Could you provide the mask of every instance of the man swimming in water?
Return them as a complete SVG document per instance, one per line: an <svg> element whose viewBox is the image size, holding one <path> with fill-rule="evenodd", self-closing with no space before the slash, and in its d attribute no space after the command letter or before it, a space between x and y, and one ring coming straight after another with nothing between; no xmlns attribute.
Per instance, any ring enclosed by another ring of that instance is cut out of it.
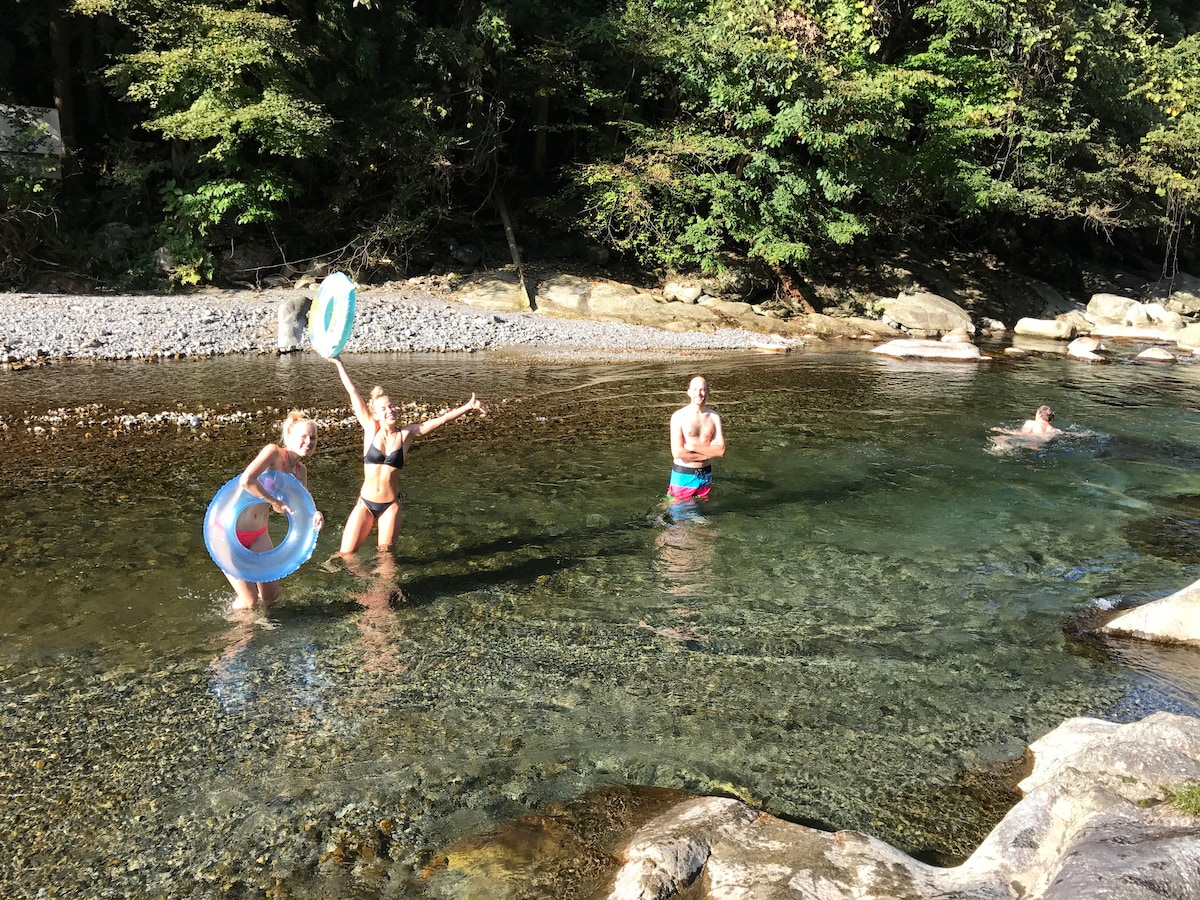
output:
<svg viewBox="0 0 1200 900"><path fill-rule="evenodd" d="M1041 436L1049 438L1062 433L1061 429L1050 424L1056 415L1049 405L1042 405L1036 410L1034 419L1025 421L1020 429L1005 429L998 427L991 429L998 433L1024 436Z"/></svg>
<svg viewBox="0 0 1200 900"><path fill-rule="evenodd" d="M1008 451L1019 447L1040 448L1053 437L1063 434L1062 430L1052 425L1055 414L1049 405L1042 405L1036 410L1034 418L1026 421L1019 429L1008 429L1000 427L991 428L998 436L991 438L997 450Z"/></svg>
<svg viewBox="0 0 1200 900"><path fill-rule="evenodd" d="M1021 433L1026 434L1052 436L1062 434L1062 430L1050 424L1056 415L1050 406L1042 405L1036 410L1034 419L1025 421L1021 429Z"/></svg>
<svg viewBox="0 0 1200 900"><path fill-rule="evenodd" d="M712 475L711 460L725 454L725 444L719 415L706 407L709 390L707 380L700 375L691 379L687 393L691 402L672 414L670 425L670 439L673 464L668 493L671 500L707 500L711 491Z"/></svg>

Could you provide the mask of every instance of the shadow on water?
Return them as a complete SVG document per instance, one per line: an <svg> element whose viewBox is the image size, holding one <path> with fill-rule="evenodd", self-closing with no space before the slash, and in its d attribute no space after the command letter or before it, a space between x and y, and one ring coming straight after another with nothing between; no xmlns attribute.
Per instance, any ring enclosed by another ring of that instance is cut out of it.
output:
<svg viewBox="0 0 1200 900"><path fill-rule="evenodd" d="M1143 553L1166 559L1188 566L1200 565L1200 496L1196 495L1151 498L1153 515L1133 520L1126 524L1123 534L1132 547Z"/></svg>
<svg viewBox="0 0 1200 900"><path fill-rule="evenodd" d="M1183 470L1192 470L1200 468L1200 446L1175 441L1147 438L1134 435L1124 435L1119 437L1115 437L1106 442L1101 453L1102 457L1118 460L1168 463L1173 467Z"/></svg>

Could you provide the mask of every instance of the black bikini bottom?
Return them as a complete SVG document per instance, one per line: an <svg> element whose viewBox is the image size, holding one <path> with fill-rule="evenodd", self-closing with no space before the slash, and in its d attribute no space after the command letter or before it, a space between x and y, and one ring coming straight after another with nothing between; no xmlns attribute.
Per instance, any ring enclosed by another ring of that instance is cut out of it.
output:
<svg viewBox="0 0 1200 900"><path fill-rule="evenodd" d="M399 502L399 498L396 498L391 501L382 502L370 501L364 498L360 495L359 501L372 513L373 518L377 520L388 508Z"/></svg>

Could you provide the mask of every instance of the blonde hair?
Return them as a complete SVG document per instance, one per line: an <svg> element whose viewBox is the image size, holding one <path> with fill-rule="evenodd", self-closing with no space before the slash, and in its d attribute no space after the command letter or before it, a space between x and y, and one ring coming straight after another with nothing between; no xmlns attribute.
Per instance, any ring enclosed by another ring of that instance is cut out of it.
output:
<svg viewBox="0 0 1200 900"><path fill-rule="evenodd" d="M285 441L289 433L297 426L303 424L310 424L311 422L306 413L298 409L292 409L283 422L281 428L281 433L282 437Z"/></svg>
<svg viewBox="0 0 1200 900"><path fill-rule="evenodd" d="M390 399L389 394L379 385L375 385L371 391L368 399L367 406L373 417L375 416L375 403L380 399Z"/></svg>

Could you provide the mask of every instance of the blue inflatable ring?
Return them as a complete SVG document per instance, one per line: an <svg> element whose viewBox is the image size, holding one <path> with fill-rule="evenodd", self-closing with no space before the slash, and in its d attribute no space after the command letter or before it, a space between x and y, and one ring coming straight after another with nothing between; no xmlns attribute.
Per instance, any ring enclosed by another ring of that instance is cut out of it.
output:
<svg viewBox="0 0 1200 900"><path fill-rule="evenodd" d="M344 273L336 272L324 278L309 316L309 328L313 349L323 357L331 359L336 357L342 352L352 333L356 308L356 290L354 284Z"/></svg>
<svg viewBox="0 0 1200 900"><path fill-rule="evenodd" d="M293 511L288 514L288 530L284 540L271 550L259 552L245 548L236 536L238 518L247 507L265 502L239 487L240 476L232 478L217 491L209 505L204 520L203 531L206 547L214 562L228 575L249 582L273 582L292 573L311 557L319 535L313 523L316 512L315 504L306 487L295 476L269 469L259 479L259 483L267 493L281 501Z"/></svg>

